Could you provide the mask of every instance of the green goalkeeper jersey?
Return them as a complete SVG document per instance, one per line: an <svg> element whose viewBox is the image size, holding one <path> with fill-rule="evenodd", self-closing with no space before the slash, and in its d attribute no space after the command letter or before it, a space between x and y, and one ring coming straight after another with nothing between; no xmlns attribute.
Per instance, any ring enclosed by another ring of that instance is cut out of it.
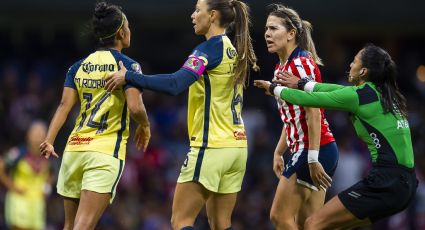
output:
<svg viewBox="0 0 425 230"><path fill-rule="evenodd" d="M280 96L282 99L291 103L309 107L318 107L326 109L330 109L346 111L351 114L351 119L357 134L367 145L371 155L372 162L377 165L388 166L401 165L409 168L413 168L414 164L413 152L409 125L407 119L398 113L384 113L381 101L381 95L377 90L375 85L369 81L359 86L343 86L334 84L316 83L314 89L311 93L293 89L285 89L281 91Z"/></svg>

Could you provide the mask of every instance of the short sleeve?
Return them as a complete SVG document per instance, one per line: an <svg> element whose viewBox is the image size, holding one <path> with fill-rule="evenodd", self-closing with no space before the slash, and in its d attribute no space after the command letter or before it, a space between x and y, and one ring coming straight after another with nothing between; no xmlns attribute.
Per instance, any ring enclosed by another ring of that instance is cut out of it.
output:
<svg viewBox="0 0 425 230"><path fill-rule="evenodd" d="M141 66L140 64L129 57L121 53L115 51L111 51L112 54L117 62L118 67L119 69L119 64L118 66L119 61L122 61L125 67L128 71L132 71L138 73L139 73L140 77L141 77L143 72L142 71ZM124 85L124 90L125 90L129 88L133 88L133 86L129 84L125 84L127 85Z"/></svg>
<svg viewBox="0 0 425 230"><path fill-rule="evenodd" d="M77 62L70 67L66 75L65 81L64 83L64 87L69 87L74 89L78 89L77 88L74 81L75 76L77 72L80 67L83 60L81 60Z"/></svg>
<svg viewBox="0 0 425 230"><path fill-rule="evenodd" d="M202 43L195 48L190 56L194 56L204 61L205 67L208 71L216 67L221 63L223 56L223 43L222 36L215 36L217 37L213 37L206 41Z"/></svg>

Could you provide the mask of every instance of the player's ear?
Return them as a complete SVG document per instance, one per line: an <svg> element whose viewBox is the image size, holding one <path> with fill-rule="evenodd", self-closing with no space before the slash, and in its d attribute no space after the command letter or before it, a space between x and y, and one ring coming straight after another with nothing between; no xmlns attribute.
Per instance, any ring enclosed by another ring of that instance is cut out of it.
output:
<svg viewBox="0 0 425 230"><path fill-rule="evenodd" d="M211 21L212 23L216 21L217 19L218 21L218 11L214 10L211 10L210 13Z"/></svg>

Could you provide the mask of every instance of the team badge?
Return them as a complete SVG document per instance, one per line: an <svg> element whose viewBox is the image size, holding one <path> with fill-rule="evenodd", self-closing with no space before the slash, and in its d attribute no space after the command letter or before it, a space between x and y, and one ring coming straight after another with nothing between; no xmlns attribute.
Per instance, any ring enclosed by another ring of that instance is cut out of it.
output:
<svg viewBox="0 0 425 230"><path fill-rule="evenodd" d="M141 68L139 64L138 63L134 63L131 65L131 69L136 72L141 72Z"/></svg>

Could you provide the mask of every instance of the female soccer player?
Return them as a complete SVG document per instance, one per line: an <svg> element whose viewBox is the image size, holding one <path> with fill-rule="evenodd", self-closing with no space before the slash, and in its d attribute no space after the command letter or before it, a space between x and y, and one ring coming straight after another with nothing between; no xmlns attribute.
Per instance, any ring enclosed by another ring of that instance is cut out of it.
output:
<svg viewBox="0 0 425 230"><path fill-rule="evenodd" d="M197 215L205 204L210 225L212 229L231 229L231 215L236 202L237 194L240 190L246 166L247 156L247 142L241 113L243 98L243 90L250 64L256 69L256 57L253 51L249 31L249 22L248 7L244 2L233 0L198 0L195 10L191 17L196 35L204 35L207 40L196 47L182 68L173 74L142 76L132 71L127 72L123 69L110 77L105 87L110 91L126 82L138 87L174 94L181 92L189 87L188 112L188 126L191 149L184 162L178 179L173 201L172 216L172 223L173 229L192 229ZM234 22L236 50L230 40L225 34L227 28Z"/></svg>
<svg viewBox="0 0 425 230"><path fill-rule="evenodd" d="M333 135L329 129L328 124L321 109L298 106L276 98L283 125L281 136L274 153L273 169L280 180L276 192L271 209L270 218L276 229L293 229L302 228L306 218L324 205L326 189L331 185L331 177L336 169L338 158L338 152ZM276 66L274 79L284 71L292 72L299 78L321 82L320 70L316 65L322 63L316 52L311 35L312 26L309 22L302 20L296 11L279 4L273 4L265 26L265 38L269 52L278 54L280 61ZM289 154L282 155L289 147Z"/></svg>
<svg viewBox="0 0 425 230"><path fill-rule="evenodd" d="M8 190L6 194L5 205L5 215L6 223L11 230L40 230L45 229L46 215L46 197L49 193L51 186L51 179L49 161L39 157L39 146L43 141L46 136L47 131L47 127L45 123L40 121L33 121L27 132L26 140L25 144L12 148L5 154L5 158L0 160L0 181Z"/></svg>
<svg viewBox="0 0 425 230"><path fill-rule="evenodd" d="M140 72L140 65L136 62L121 53L121 49L130 47L130 33L129 24L125 15L118 6L101 2L96 5L93 17L93 31L99 42L100 48L72 66L67 73L61 102L51 122L46 139L40 146L41 153L48 159L51 155L58 157L54 150L53 144L59 130L65 121L71 109L79 99L81 103L80 114L76 121L75 126L69 138L65 149L59 174L57 187L58 193L64 197L65 219L64 229L94 229L99 219L107 206L112 200L123 169L126 151L126 145L129 134L129 110L132 117L139 125L136 131L135 138L137 146L146 149L150 136L150 131L148 119L139 89L126 86L109 94L104 88L104 78L110 73L118 70L118 62L122 61L127 68Z"/></svg>
<svg viewBox="0 0 425 230"><path fill-rule="evenodd" d="M325 84L300 80L294 80L292 75L287 73L283 74L283 79L276 82L293 87L297 86L307 92L291 89L264 81L257 81L253 83L258 87L262 88L288 102L305 106L318 107L347 111L351 114L351 119L359 138L367 144L370 152L373 166L367 177L333 198L318 211L308 218L305 224L305 229L346 229L368 225L375 221L399 212L407 207L414 196L417 186L417 182L413 167L414 162L410 131L407 119L407 109L405 97L399 92L396 80L396 66L388 53L383 49L373 45L366 45L355 57L352 63L348 78L349 82L355 85L350 87L332 84Z"/></svg>

